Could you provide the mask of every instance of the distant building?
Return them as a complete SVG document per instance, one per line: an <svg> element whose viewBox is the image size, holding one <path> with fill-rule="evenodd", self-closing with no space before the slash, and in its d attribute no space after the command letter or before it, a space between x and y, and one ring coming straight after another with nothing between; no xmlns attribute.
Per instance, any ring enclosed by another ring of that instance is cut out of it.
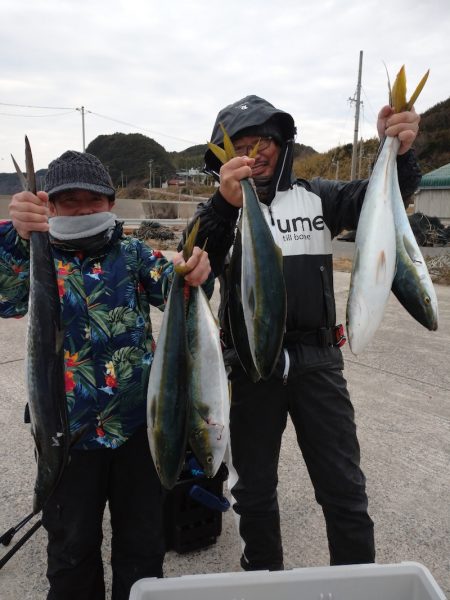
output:
<svg viewBox="0 0 450 600"><path fill-rule="evenodd" d="M182 179L188 182L199 183L203 184L205 182L207 175L201 171L195 168L189 168L191 169L180 170L176 172L177 178Z"/></svg>
<svg viewBox="0 0 450 600"><path fill-rule="evenodd" d="M450 164L448 164L428 173L422 177L418 192L416 193L414 203L414 213L419 212L432 217L437 217L441 220L450 220Z"/></svg>

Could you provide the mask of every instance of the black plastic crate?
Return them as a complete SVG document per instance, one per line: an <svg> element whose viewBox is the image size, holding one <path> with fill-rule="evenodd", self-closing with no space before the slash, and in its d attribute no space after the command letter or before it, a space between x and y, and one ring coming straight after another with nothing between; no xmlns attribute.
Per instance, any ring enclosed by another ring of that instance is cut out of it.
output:
<svg viewBox="0 0 450 600"><path fill-rule="evenodd" d="M164 522L166 550L173 550L181 554L206 547L215 543L222 530L222 512L230 506L223 496L223 482L228 478L228 470L223 463L214 478L208 478L191 468L187 459L186 466L178 481L172 490L168 491L164 503ZM208 504L208 500L213 500L217 508L211 508L211 504L205 505L204 500ZM192 465L191 456L189 461Z"/></svg>

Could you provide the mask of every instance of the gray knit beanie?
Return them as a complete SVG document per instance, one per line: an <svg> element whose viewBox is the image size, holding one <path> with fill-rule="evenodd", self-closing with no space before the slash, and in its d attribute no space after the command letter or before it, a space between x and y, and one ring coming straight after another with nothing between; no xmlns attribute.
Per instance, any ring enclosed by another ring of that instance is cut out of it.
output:
<svg viewBox="0 0 450 600"><path fill-rule="evenodd" d="M96 193L106 195L113 201L115 196L115 190L108 172L99 159L91 154L69 150L65 152L58 158L51 162L45 177L44 191L48 193L50 198L61 192L71 190L87 190Z"/></svg>

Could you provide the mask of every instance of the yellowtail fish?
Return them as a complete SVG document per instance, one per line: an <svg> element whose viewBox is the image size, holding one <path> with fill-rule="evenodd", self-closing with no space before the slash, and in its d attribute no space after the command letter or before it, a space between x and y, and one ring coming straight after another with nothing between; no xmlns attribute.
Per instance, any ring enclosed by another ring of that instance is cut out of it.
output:
<svg viewBox="0 0 450 600"><path fill-rule="evenodd" d="M404 219L400 217L400 211L405 212L398 181L396 159L400 143L398 139L391 136L386 138L370 178L359 220L355 242L355 256L353 264L347 308L347 324L350 348L355 355L361 353L372 339L381 322L392 285L395 292L403 299L405 292L409 298L405 300L407 307L417 307L418 300L411 297L411 281L414 277L405 277L412 274L411 259L407 266L405 248L410 248L411 244L403 241L410 236L405 234L406 226ZM410 110L421 91L428 76L428 71L418 85L409 102L406 101L406 78L403 66L397 76L390 95L391 103L395 112ZM429 300L433 307L435 303L427 283L426 289L419 291L416 285L415 293ZM428 310L425 320L433 326L433 318ZM397 267L398 277L393 282ZM419 274L414 279L418 281Z"/></svg>
<svg viewBox="0 0 450 600"><path fill-rule="evenodd" d="M243 203L241 221L242 253L240 293L248 343L254 367L261 378L266 379L270 377L277 362L281 350L285 328L287 304L283 272L283 262L281 250L275 243L272 234L263 214L255 189L249 179L242 179L241 184L243 196ZM221 125L224 137L224 148L208 142L208 147L223 163L235 156L234 147L225 129ZM240 323L232 324L231 330L237 331ZM258 143L252 151L251 157L257 154Z"/></svg>
<svg viewBox="0 0 450 600"><path fill-rule="evenodd" d="M188 425L191 408L191 399L189 391L187 330L186 318L185 283L183 275L186 271L186 265L174 266L175 274L165 308L160 331L151 368L147 393L147 427L150 449L154 464L162 485L169 490L175 486L182 469L185 459L188 434ZM192 252L199 225L197 221L183 247L183 254L186 262Z"/></svg>
<svg viewBox="0 0 450 600"><path fill-rule="evenodd" d="M28 397L32 435L35 443L37 463L37 474L34 487L33 506L33 513L38 514L56 488L67 463L70 443L65 387L64 349L63 347L64 331L62 326L60 302L53 256L47 232L32 232L30 238L30 282L27 339L27 358L26 362ZM29 142L25 137L26 153L26 178L22 173L13 157L14 164L24 189L36 194L36 183L31 150Z"/></svg>
<svg viewBox="0 0 450 600"><path fill-rule="evenodd" d="M369 181L359 219L355 241L355 253L352 269L349 294L347 304L347 326L350 349L355 354L360 354L372 339L382 320L395 273L396 255L395 227L392 207L393 179L397 171L396 161L398 145L394 143L394 138L387 138L380 153Z"/></svg>
<svg viewBox="0 0 450 600"><path fill-rule="evenodd" d="M172 489L176 483L184 463L188 432L188 423L191 407L188 386L186 320L184 292L184 277L175 273L165 309L150 373L147 396L147 426L150 449L154 464L162 485L167 489Z"/></svg>
<svg viewBox="0 0 450 600"><path fill-rule="evenodd" d="M242 248L240 226L239 222L236 232L234 245L228 271L228 287L229 291L228 300L229 327L234 347L242 367L253 382L258 381L261 377L254 364L249 344L242 304L241 282L242 278Z"/></svg>
<svg viewBox="0 0 450 600"><path fill-rule="evenodd" d="M255 191L249 180L243 179L241 183L244 199L242 214L242 268L241 287L242 303L249 345L255 367L263 379L269 378L277 362L282 346L285 328L287 304L283 272L281 249L275 244L272 234L263 214Z"/></svg>
<svg viewBox="0 0 450 600"><path fill-rule="evenodd" d="M431 331L437 330L438 324L438 306L436 294L426 264L411 228L400 194L394 194L393 199L393 209L396 232L396 256L397 262L395 275L392 287L392 291L404 307L418 322ZM411 108L423 88L428 77L429 71L424 75L408 103L406 99L406 76L403 66L397 78L397 87L393 88L391 95L393 104L397 111Z"/></svg>
<svg viewBox="0 0 450 600"><path fill-rule="evenodd" d="M396 229L396 254L397 260L396 271L392 287L392 291L404 307L418 322L431 331L438 330L438 304L436 294L426 263L411 229L410 223L405 211L403 203L397 197L394 201L394 217Z"/></svg>
<svg viewBox="0 0 450 600"><path fill-rule="evenodd" d="M224 364L218 325L212 313L207 297L201 287L190 287L187 321L187 330L190 359L189 374L189 389L191 404L188 441L190 446L207 477L214 477L222 463L229 438L229 407L230 401L228 379Z"/></svg>

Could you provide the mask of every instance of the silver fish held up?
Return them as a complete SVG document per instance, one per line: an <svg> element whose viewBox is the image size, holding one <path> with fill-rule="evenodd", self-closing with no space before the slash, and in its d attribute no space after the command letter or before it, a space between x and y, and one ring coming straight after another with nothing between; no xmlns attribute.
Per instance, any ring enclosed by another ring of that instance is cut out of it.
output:
<svg viewBox="0 0 450 600"><path fill-rule="evenodd" d="M396 160L398 147L398 138L388 137L385 141L370 178L359 219L355 241L355 255L353 263L347 307L347 325L350 349L355 354L360 354L372 339L381 322L390 293L395 272L396 258L395 226L392 205L392 196L400 193L398 184Z"/></svg>
<svg viewBox="0 0 450 600"><path fill-rule="evenodd" d="M424 261L412 232L405 212L398 181L396 159L400 144L398 137L387 137L370 179L357 230L355 255L347 309L347 320L351 350L357 355L371 339L380 323L389 293L388 285L403 305L413 317L430 330L436 330L438 319L436 295ZM424 74L408 102L406 98L406 72L402 65L391 90L389 83L389 100L395 114L412 109L428 78L429 70ZM391 272L394 257L395 272ZM392 243L396 246L393 252Z"/></svg>
<svg viewBox="0 0 450 600"><path fill-rule="evenodd" d="M420 324L431 331L438 330L438 304L435 290L424 259L411 228L403 203L399 195L394 195L393 200L393 209L396 232L396 271L392 287L392 291L403 306Z"/></svg>
<svg viewBox="0 0 450 600"><path fill-rule="evenodd" d="M184 278L176 272L169 294L150 372L147 397L147 420L148 436L151 453L161 483L167 489L172 489L176 483L184 463L188 432L188 423L191 407L188 385L187 363L186 358L188 352L187 345L186 320L184 292Z"/></svg>
<svg viewBox="0 0 450 600"><path fill-rule="evenodd" d="M241 184L243 195L242 222L242 262L241 285L242 303L249 345L254 364L258 372L263 379L269 378L277 362L281 350L285 328L287 304L283 270L282 254L280 248L276 245L269 227L262 212L255 190L248 179L242 179Z"/></svg>
<svg viewBox="0 0 450 600"><path fill-rule="evenodd" d="M218 326L210 307L207 297L201 287L190 287L190 293L187 320L187 327L189 354L189 387L192 405L190 414L189 433L189 444L207 477L214 477L222 463L229 438L229 410L230 400L228 380L224 364Z"/></svg>
<svg viewBox="0 0 450 600"><path fill-rule="evenodd" d="M254 382L260 378L268 379L275 368L281 349L285 330L287 303L283 271L283 259L281 249L276 245L269 226L266 221L251 179L246 178L240 181L243 197L243 205L241 215L241 285L232 280L233 291L240 295L242 303L242 311L238 301L233 300L230 306L230 327L233 338L237 340L236 350L244 368ZM221 123L223 135L223 148L208 141L208 147L223 164L236 156L232 140ZM238 332L242 322L243 313L248 345ZM256 157L259 145L259 141L250 152L250 158ZM235 274L239 270L234 263L233 268ZM247 356L250 349L251 359Z"/></svg>
<svg viewBox="0 0 450 600"><path fill-rule="evenodd" d="M32 232L30 239L30 282L27 339L27 359L26 364L28 396L32 434L34 438L37 464L37 474L34 488L33 511L36 515L41 510L57 486L68 460L68 454L70 442L65 388L64 355L63 343L64 333L61 320L61 310L54 263L48 234L43 232ZM13 161L24 189L36 194L36 184L30 145L26 137L26 161L27 179L23 175L13 157Z"/></svg>
<svg viewBox="0 0 450 600"><path fill-rule="evenodd" d="M233 248L228 271L228 303L229 325L234 347L242 367L253 382L258 381L261 377L254 364L248 340L242 304L241 282L242 276L242 261L241 224L241 220L237 226Z"/></svg>

